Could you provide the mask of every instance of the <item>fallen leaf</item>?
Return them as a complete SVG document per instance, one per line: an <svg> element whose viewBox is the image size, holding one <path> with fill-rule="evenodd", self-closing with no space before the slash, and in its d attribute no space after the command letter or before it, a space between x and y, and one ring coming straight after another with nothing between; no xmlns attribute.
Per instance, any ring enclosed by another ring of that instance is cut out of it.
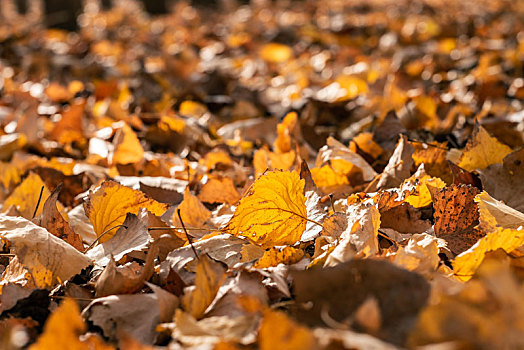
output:
<svg viewBox="0 0 524 350"><path fill-rule="evenodd" d="M52 234L70 244L78 250L82 252L84 251L84 246L80 237L71 228L66 220L61 215L57 208L57 200L62 187L60 184L51 194L44 203L41 217L38 224L43 227Z"/></svg>
<svg viewBox="0 0 524 350"><path fill-rule="evenodd" d="M54 236L44 229L23 218L7 216L4 214L0 214L0 234L2 238L10 242L14 248L21 264L28 269L35 283L38 288L47 288L66 280L81 272L81 270L91 264L91 260L64 241Z"/></svg>
<svg viewBox="0 0 524 350"><path fill-rule="evenodd" d="M277 266L279 264L284 264L288 265L296 263L301 260L304 256L303 250L287 246L281 249L279 249L274 247L266 251L264 254L254 265L255 268L265 268L273 266Z"/></svg>
<svg viewBox="0 0 524 350"><path fill-rule="evenodd" d="M195 288L190 293L186 293L182 301L185 310L196 319L200 319L205 313L208 307L214 299L220 287L224 281L227 268L224 264L213 260L205 254L200 256L196 271Z"/></svg>
<svg viewBox="0 0 524 350"><path fill-rule="evenodd" d="M399 186L402 182L410 176L410 172L413 161L412 155L415 150L410 141L408 141L406 136L401 135L396 147L385 168L376 184L367 189L369 191L373 191L377 189L385 189Z"/></svg>
<svg viewBox="0 0 524 350"><path fill-rule="evenodd" d="M101 244L113 236L117 229L115 226L121 225L124 221L127 213L138 214L139 208L144 208L156 215L161 216L167 210L168 206L149 198L141 192L131 189L111 180L106 180L97 188L89 193L88 197L84 204L85 211L93 225L94 230ZM100 237L103 233L104 237Z"/></svg>
<svg viewBox="0 0 524 350"><path fill-rule="evenodd" d="M31 219L42 214L43 209L43 205L50 195L50 192L37 174L30 172L28 176L18 185L10 196L5 200L3 208L4 213L10 206L15 206L21 216L27 219ZM42 191L42 197L39 196ZM37 209L37 203L40 203L38 207Z"/></svg>
<svg viewBox="0 0 524 350"><path fill-rule="evenodd" d="M266 61L272 63L282 63L288 61L291 57L293 53L290 47L282 44L276 43L268 43L261 47L259 53L261 58Z"/></svg>
<svg viewBox="0 0 524 350"><path fill-rule="evenodd" d="M489 135L489 134L481 125L476 126L472 136L469 140L463 152L458 165L468 171L479 170L484 169L493 164L502 163L505 156L512 152L511 148L500 142L495 138Z"/></svg>
<svg viewBox="0 0 524 350"><path fill-rule="evenodd" d="M127 123L123 123L123 125L117 132L114 138L113 144L115 149L111 159L111 164L135 164L139 162L143 159L144 155L144 150L138 138L134 132L131 128Z"/></svg>
<svg viewBox="0 0 524 350"><path fill-rule="evenodd" d="M307 217L305 202L306 200L303 193L304 183L296 172L274 171L265 174L258 178L245 196L241 200L233 216L224 230L232 235L246 237L262 247L270 247L275 245L294 244L299 240L306 227Z"/></svg>
<svg viewBox="0 0 524 350"><path fill-rule="evenodd" d="M314 337L310 330L307 328L298 324L292 320L284 313L280 311L266 310L263 315L263 319L259 331L259 342L261 350L280 349L316 349L316 342Z"/></svg>
<svg viewBox="0 0 524 350"><path fill-rule="evenodd" d="M178 207L183 223L187 228L190 233L197 237L201 237L203 235L201 231L191 230L191 228L201 228L206 221L211 218L212 214L202 203L197 197L192 194L187 186L184 193L184 199ZM176 227L181 227L182 223L176 211L172 215L171 221Z"/></svg>
<svg viewBox="0 0 524 350"><path fill-rule="evenodd" d="M66 299L51 315L47 321L44 328L44 333L38 339L36 343L28 348L34 350L67 349L81 349L108 350L114 348L100 341L96 343L88 340L80 340L80 336L85 332L87 328L80 314L80 311L75 301L71 299Z"/></svg>
<svg viewBox="0 0 524 350"><path fill-rule="evenodd" d="M524 215L508 206L494 199L484 191L475 197L475 201L478 203L479 211L479 227L485 235L466 251L456 257L453 263L453 268L455 276L464 281L469 280L482 262L487 252L496 250L500 248L509 253L524 244L524 232L522 228L524 225Z"/></svg>
<svg viewBox="0 0 524 350"><path fill-rule="evenodd" d="M233 205L240 199L240 195L236 189L233 182L231 178L210 178L202 188L198 195L198 199L203 202L210 203L227 203Z"/></svg>

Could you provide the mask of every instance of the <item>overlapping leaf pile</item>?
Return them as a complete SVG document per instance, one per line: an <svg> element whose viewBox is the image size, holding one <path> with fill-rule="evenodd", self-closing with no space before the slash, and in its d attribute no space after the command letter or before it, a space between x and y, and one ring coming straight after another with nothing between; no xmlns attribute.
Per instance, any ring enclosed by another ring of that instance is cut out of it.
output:
<svg viewBox="0 0 524 350"><path fill-rule="evenodd" d="M179 2L170 16L150 17L129 0L103 12L95 1L89 1L79 19L79 33L43 29L32 20L0 23L0 235L2 239L0 297L0 347L43 349L148 349L153 348L260 349L389 349L441 343L458 348L522 348L524 327L524 227L524 111L524 28L521 1L346 1L327 0L290 3L254 1L248 6L232 6L211 12Z"/></svg>

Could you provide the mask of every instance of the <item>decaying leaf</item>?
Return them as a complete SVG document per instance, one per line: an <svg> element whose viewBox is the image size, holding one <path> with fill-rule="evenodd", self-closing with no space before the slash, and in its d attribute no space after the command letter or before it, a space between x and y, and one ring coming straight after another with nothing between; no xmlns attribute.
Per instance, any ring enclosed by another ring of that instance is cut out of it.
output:
<svg viewBox="0 0 524 350"><path fill-rule="evenodd" d="M259 339L260 349L267 350L279 348L280 349L314 349L316 346L315 338L309 329L298 324L292 320L284 313L277 311L267 310L264 313L259 332Z"/></svg>
<svg viewBox="0 0 524 350"><path fill-rule="evenodd" d="M262 247L268 247L285 244L294 244L299 240L306 227L307 217L305 202L306 200L303 193L304 183L296 172L274 171L263 175L255 182L247 194L241 200L225 230L233 235L246 237Z"/></svg>
<svg viewBox="0 0 524 350"><path fill-rule="evenodd" d="M494 199L485 192L482 192L474 198L478 204L480 215L479 222L480 220L479 228L486 236L479 240L470 248L458 256L453 263L454 273L459 279L467 281L471 278L478 267L482 262L487 252L502 249L508 253L524 244L524 232L521 227L524 227L524 214L517 211Z"/></svg>

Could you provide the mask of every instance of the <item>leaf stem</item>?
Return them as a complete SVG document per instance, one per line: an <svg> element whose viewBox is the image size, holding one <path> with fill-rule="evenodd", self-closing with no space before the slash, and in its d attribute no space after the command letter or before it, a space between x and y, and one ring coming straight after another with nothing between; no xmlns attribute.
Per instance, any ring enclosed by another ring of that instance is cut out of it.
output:
<svg viewBox="0 0 524 350"><path fill-rule="evenodd" d="M185 233L187 239L190 244L191 247L195 256L196 256L197 260L200 260L199 256L193 244L192 240L189 235L183 221L181 217L181 213L180 209L177 209L177 214L181 223L183 229Z"/></svg>
<svg viewBox="0 0 524 350"><path fill-rule="evenodd" d="M35 218L36 215L42 198L44 189L44 186L42 186L40 192L38 200L35 208L34 211L32 218Z"/></svg>

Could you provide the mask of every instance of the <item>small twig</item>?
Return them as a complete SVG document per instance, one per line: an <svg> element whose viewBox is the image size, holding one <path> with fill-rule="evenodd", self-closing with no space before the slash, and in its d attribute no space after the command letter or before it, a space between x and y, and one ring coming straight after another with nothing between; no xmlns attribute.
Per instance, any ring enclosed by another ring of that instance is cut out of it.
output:
<svg viewBox="0 0 524 350"><path fill-rule="evenodd" d="M40 192L38 200L33 214L32 218L35 218L36 215L42 198L44 189L45 186L42 186Z"/></svg>
<svg viewBox="0 0 524 350"><path fill-rule="evenodd" d="M199 256L193 244L192 240L189 235L183 221L181 217L181 213L180 209L177 209L177 214L181 223L183 229L185 233L187 239L190 244L191 247L195 256L196 256L197 260L200 260Z"/></svg>
<svg viewBox="0 0 524 350"><path fill-rule="evenodd" d="M90 244L84 251L84 253L85 253L90 249L106 234L112 230L119 227L123 227L127 229L128 227L122 224L118 225L117 225L110 228L105 231Z"/></svg>
<svg viewBox="0 0 524 350"><path fill-rule="evenodd" d="M17 255L10 253L0 253L0 257L14 257Z"/></svg>

